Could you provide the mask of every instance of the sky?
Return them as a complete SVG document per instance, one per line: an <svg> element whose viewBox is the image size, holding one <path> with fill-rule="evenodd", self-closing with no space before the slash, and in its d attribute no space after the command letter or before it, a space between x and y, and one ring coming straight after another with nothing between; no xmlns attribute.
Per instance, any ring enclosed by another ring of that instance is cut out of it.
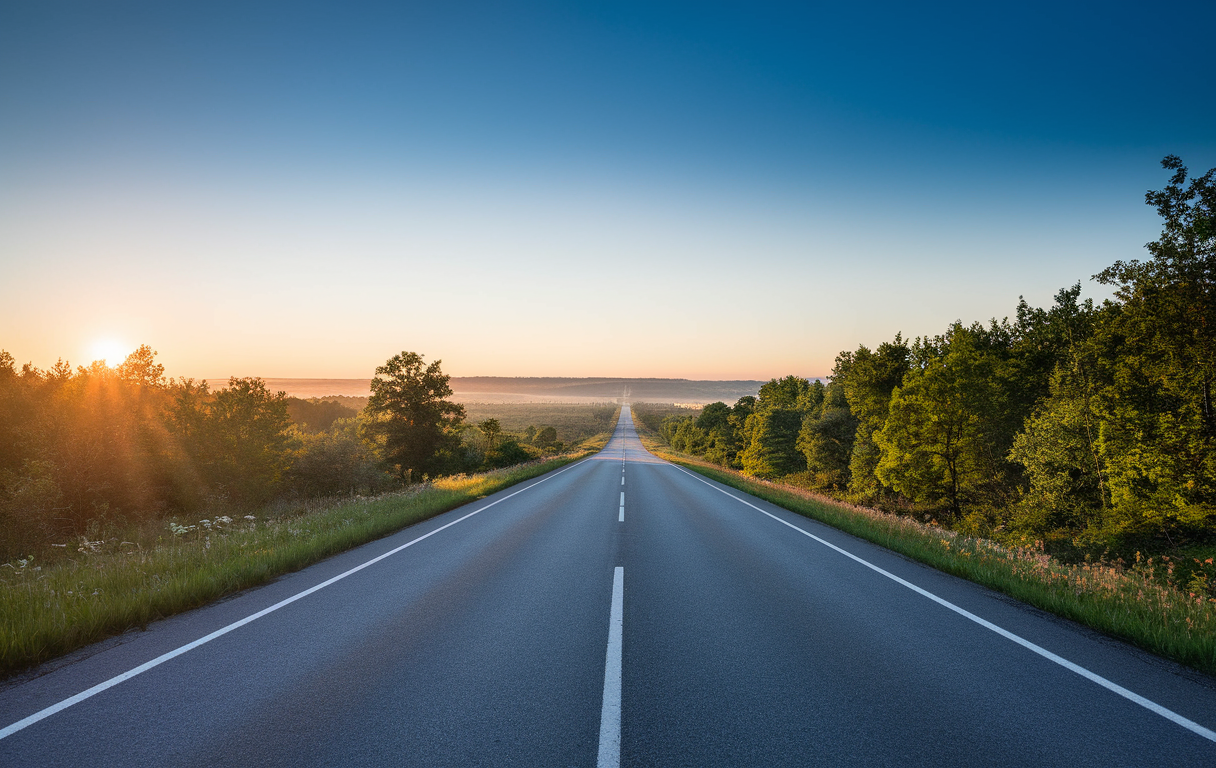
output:
<svg viewBox="0 0 1216 768"><path fill-rule="evenodd" d="M1041 307L1060 289L1081 281L1085 297L1111 295L1089 278L1117 259L1141 258L1161 228L1143 193L1167 183L1159 160L1176 153L1196 175L1216 165L1216 120L1210 30L1216 27L1216 4L1205 2L1086 3L342 2L40 2L0 2L0 348L39 367L116 358L139 343L152 346L169 375L364 378L402 349L419 353L453 376L604 376L739 379L827 375L839 351L1012 315L1020 296Z"/></svg>

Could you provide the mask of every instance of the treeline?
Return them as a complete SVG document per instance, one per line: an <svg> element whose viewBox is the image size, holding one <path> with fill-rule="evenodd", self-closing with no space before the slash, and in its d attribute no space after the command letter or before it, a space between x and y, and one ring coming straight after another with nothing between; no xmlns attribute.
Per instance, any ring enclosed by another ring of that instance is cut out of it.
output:
<svg viewBox="0 0 1216 768"><path fill-rule="evenodd" d="M91 534L104 525L152 522L173 515L214 514L258 507L276 499L379 492L424 478L510 465L553 453L561 447L553 428L534 428L529 436L507 434L486 419L479 428L463 422L463 410L433 385L447 380L433 362L433 382L400 378L396 401L391 395L359 412L339 402L301 400L268 390L260 378L234 378L217 391L191 379L167 379L151 348L143 345L116 368L100 362L74 369L62 360L46 372L27 364L18 368L9 352L0 351L0 562L31 554L67 537Z"/></svg>
<svg viewBox="0 0 1216 768"><path fill-rule="evenodd" d="M1042 541L1053 552L1076 555L1167 548L1216 540L1216 418L1212 393L1216 364L1216 192L1212 170L1188 183L1186 168L1172 155L1162 165L1174 173L1166 187L1145 196L1164 218L1161 238L1147 245L1152 259L1112 265L1094 278L1115 288L1115 298L1098 305L1080 299L1080 284L1060 291L1051 307L1039 309L1020 301L1013 321L952 325L941 335L908 341L901 338L839 354L827 384L791 376L762 385L758 397L708 405L697 417L638 417L665 437L674 448L761 478L785 478L854 501L919 514L971 534L1001 539Z"/></svg>

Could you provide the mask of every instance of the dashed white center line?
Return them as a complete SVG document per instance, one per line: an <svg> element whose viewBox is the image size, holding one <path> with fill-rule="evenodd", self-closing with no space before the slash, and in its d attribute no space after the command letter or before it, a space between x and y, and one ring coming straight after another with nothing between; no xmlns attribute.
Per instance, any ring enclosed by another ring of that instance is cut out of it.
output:
<svg viewBox="0 0 1216 768"><path fill-rule="evenodd" d="M598 759L597 768L620 768L621 720L623 601L623 567L617 566L614 571L608 642L607 647Z"/></svg>

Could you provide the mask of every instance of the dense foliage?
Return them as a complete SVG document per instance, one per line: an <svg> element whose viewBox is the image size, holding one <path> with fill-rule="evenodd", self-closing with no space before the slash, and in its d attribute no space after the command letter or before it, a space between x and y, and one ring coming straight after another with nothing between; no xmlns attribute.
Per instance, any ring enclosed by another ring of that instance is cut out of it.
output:
<svg viewBox="0 0 1216 768"><path fill-rule="evenodd" d="M450 393L437 361L425 367L418 356L403 352L379 368L367 406L360 412L345 403L355 399L302 400L271 392L260 378L232 379L218 391L192 379L167 379L151 348L143 345L116 368L99 363L73 369L62 360L46 372L29 365L18 368L10 354L0 350L0 562L41 552L72 538L98 539L104 527L166 523L166 519L224 515L284 499L375 493L426 477L504 467L558 452L565 447L553 427L534 427L518 435L502 429L479 430L462 421L463 407L445 400ZM582 416L588 424L603 425L603 407Z"/></svg>
<svg viewBox="0 0 1216 768"><path fill-rule="evenodd" d="M1162 161L1173 174L1165 188L1145 195L1165 222L1160 239L1147 245L1150 260L1115 264L1094 278L1116 288L1116 297L1098 306L1080 299L1080 284L1059 291L1051 308L1034 308L1021 301L1013 321L951 325L943 334L907 342L898 334L892 341L839 354L826 384L792 376L763 385L756 397L709 405L698 415L669 415L659 421L642 409L638 418L656 428L675 449L763 478L780 477L855 501L916 513L969 533L998 538L1041 541L1056 552L1075 555L1157 550L1216 541L1216 417L1212 393L1216 364L1216 169L1191 180L1178 157Z"/></svg>

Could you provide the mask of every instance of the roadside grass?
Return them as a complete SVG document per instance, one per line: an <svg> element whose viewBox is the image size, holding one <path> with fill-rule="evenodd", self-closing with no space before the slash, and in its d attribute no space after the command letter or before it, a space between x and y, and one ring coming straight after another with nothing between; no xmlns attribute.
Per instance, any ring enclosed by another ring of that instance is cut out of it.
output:
<svg viewBox="0 0 1216 768"><path fill-rule="evenodd" d="M565 455L475 475L444 478L389 494L314 502L289 510L270 507L270 515L219 516L190 523L167 521L167 535L149 546L129 541L80 539L74 555L44 566L30 558L0 565L0 675L9 675L100 640L192 608L296 570L568 464L600 450L608 441L609 433L590 438Z"/></svg>
<svg viewBox="0 0 1216 768"><path fill-rule="evenodd" d="M1167 566L1149 561L1126 568L1108 563L1063 564L1036 547L1006 547L987 540L969 537L906 517L840 502L795 487L757 480L728 469L672 451L652 435L642 435L646 447L660 457L719 482L877 544L938 569L1004 593L1043 610L1077 622L1209 674L1216 674L1216 599L1162 583L1156 571Z"/></svg>

